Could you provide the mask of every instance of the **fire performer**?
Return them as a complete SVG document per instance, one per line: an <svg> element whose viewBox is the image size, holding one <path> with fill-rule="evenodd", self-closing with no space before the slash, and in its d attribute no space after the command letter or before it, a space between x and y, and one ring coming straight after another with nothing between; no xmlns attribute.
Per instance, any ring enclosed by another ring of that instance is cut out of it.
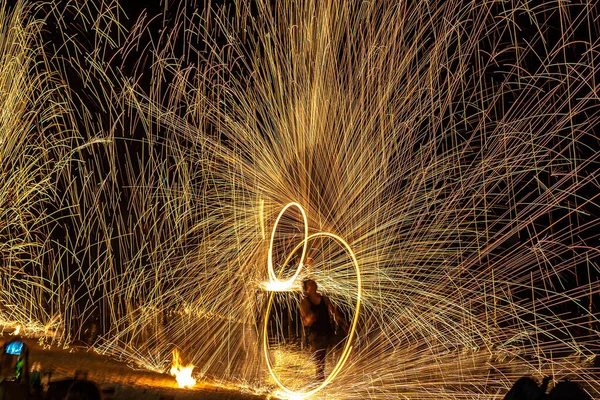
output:
<svg viewBox="0 0 600 400"><path fill-rule="evenodd" d="M317 283L311 279L305 279L303 282L303 295L300 305L300 312L303 326L310 328L308 338L309 338L310 348L316 363L316 377L317 381L324 381L325 377L324 371L327 349L334 335L334 331L330 319L332 314L336 322L343 327L346 333L348 330L348 324L337 309L326 296L317 292Z"/></svg>

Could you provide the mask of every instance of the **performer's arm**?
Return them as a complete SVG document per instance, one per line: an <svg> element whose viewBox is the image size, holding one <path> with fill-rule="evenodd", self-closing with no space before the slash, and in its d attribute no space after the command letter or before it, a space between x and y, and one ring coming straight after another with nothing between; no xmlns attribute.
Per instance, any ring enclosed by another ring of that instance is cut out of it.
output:
<svg viewBox="0 0 600 400"><path fill-rule="evenodd" d="M316 316L314 312L312 312L309 301L307 298L303 298L300 303L300 310L301 318L303 326L307 327L312 325L315 322Z"/></svg>

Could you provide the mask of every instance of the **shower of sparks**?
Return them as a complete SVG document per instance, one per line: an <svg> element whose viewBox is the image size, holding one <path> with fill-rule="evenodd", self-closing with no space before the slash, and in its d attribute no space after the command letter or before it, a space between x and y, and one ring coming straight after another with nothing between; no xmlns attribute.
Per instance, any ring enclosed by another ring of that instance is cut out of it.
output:
<svg viewBox="0 0 600 400"><path fill-rule="evenodd" d="M168 372L174 346L195 366L196 377L263 393L278 391L268 365L287 389L282 396L311 392L314 372L296 319L297 288L282 292L266 291L263 281L293 283L299 265L345 315L353 316L357 298L357 269L360 265L361 299L351 353L328 352L325 372L336 377L314 395L338 399L496 399L521 375L567 377L583 383L592 396L600 396L600 381L590 364L598 352L599 240L599 62L598 1L396 1L238 0L204 7L191 1L163 4L161 16L142 14L136 21L128 20L117 0L78 2L55 0L0 7L0 324L64 345L81 338L99 352L148 369ZM302 247L299 263L287 257ZM270 238L264 228L276 225L276 233Z"/></svg>

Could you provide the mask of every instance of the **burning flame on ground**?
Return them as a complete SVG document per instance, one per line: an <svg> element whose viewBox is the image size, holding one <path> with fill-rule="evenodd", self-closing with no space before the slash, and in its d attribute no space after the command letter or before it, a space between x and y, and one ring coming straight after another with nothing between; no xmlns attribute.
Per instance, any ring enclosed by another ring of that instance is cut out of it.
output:
<svg viewBox="0 0 600 400"><path fill-rule="evenodd" d="M194 366L195 365L189 365L185 366L181 365L181 361L178 349L173 349L173 357L172 366L170 370L170 374L175 377L179 387L182 388L189 388L193 387L196 383L196 379L191 376Z"/></svg>

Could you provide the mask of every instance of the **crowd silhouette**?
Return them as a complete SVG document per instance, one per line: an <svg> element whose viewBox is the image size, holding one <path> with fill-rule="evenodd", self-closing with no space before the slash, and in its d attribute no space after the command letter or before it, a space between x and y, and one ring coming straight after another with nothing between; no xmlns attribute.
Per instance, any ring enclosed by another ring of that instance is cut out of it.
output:
<svg viewBox="0 0 600 400"><path fill-rule="evenodd" d="M504 398L504 400L592 400L592 397L586 392L577 383L566 380L556 383L549 393L546 393L551 377L545 377L540 386L532 377L520 377L513 385Z"/></svg>

